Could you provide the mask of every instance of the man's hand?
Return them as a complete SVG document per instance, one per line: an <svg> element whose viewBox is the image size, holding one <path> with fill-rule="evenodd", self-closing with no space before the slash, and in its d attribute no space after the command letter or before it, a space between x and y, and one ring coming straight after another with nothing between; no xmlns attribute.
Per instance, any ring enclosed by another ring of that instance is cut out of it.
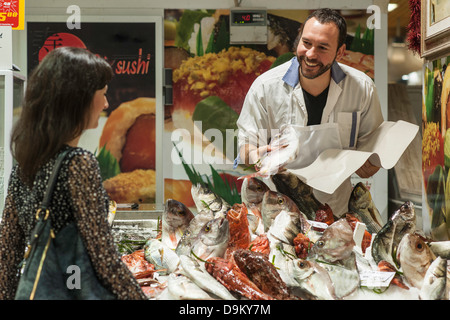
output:
<svg viewBox="0 0 450 320"><path fill-rule="evenodd" d="M367 160L362 167L357 170L356 173L359 177L364 178L368 178L372 176L376 173L377 173L380 168L371 164L369 160Z"/></svg>
<svg viewBox="0 0 450 320"><path fill-rule="evenodd" d="M244 160L245 164L250 165L255 165L255 169L259 171L258 162L259 164L259 159L267 152L271 151L270 147L269 145L258 147L248 144L243 146L242 145L240 152L240 158Z"/></svg>

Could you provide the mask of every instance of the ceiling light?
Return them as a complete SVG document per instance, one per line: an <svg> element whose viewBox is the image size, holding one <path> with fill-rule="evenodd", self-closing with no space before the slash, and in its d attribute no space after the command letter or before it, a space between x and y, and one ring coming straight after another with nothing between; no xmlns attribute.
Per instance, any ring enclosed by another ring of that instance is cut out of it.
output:
<svg viewBox="0 0 450 320"><path fill-rule="evenodd" d="M388 6L388 12L390 12L394 10L398 7L398 4L396 3L389 3Z"/></svg>

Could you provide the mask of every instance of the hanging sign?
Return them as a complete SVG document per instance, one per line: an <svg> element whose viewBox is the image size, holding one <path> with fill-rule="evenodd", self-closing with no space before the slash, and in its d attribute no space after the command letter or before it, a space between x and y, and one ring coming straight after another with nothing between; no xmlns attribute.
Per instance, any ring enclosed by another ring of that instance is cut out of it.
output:
<svg viewBox="0 0 450 320"><path fill-rule="evenodd" d="M0 0L0 26L11 26L13 30L24 30L24 20L25 4L25 0Z"/></svg>

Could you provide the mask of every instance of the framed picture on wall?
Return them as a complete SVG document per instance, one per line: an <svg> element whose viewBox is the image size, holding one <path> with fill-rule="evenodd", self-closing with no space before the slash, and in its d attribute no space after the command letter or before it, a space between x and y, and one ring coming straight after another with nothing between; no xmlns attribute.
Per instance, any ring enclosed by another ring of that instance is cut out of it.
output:
<svg viewBox="0 0 450 320"><path fill-rule="evenodd" d="M421 57L431 60L438 57L446 54L450 49L450 0L421 0Z"/></svg>

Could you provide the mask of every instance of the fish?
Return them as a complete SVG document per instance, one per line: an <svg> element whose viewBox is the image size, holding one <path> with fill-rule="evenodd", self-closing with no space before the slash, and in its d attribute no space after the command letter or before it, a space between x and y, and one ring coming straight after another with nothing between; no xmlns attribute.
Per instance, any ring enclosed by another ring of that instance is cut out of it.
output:
<svg viewBox="0 0 450 320"><path fill-rule="evenodd" d="M330 277L327 271L315 261L302 259L295 259L288 263L290 272L298 287L306 291L316 299L321 300L336 300L335 290Z"/></svg>
<svg viewBox="0 0 450 320"><path fill-rule="evenodd" d="M283 210L288 212L292 212L298 214L301 220L302 226L305 232L309 229L310 226L304 213L300 211L294 201L287 196L279 192L269 190L265 193L262 201L261 210L262 218L264 227L264 231L268 231L274 220L277 215Z"/></svg>
<svg viewBox="0 0 450 320"><path fill-rule="evenodd" d="M215 218L221 217L225 217L227 212L231 207L226 201L212 191L210 188L203 184L198 183L192 185L191 190L191 195L196 207L198 212L203 211L212 211Z"/></svg>
<svg viewBox="0 0 450 320"><path fill-rule="evenodd" d="M438 256L431 264L428 268L425 274L422 286L420 290L419 297L422 300L440 300L449 299L446 296L446 291L448 279L447 276L447 259L442 257Z"/></svg>
<svg viewBox="0 0 450 320"><path fill-rule="evenodd" d="M300 233L294 238L293 242L295 249L296 254L298 258L305 259L306 259L313 245L313 242L305 235L301 233Z"/></svg>
<svg viewBox="0 0 450 320"><path fill-rule="evenodd" d="M206 260L210 257L223 257L227 248L230 236L229 231L229 223L227 219L223 218L216 218L206 223L200 231L197 236L192 242L191 253L200 259Z"/></svg>
<svg viewBox="0 0 450 320"><path fill-rule="evenodd" d="M230 291L240 295L251 300L275 300L271 296L265 293L256 286L236 265L233 259L226 259L219 257L210 257L205 264L205 269Z"/></svg>
<svg viewBox="0 0 450 320"><path fill-rule="evenodd" d="M198 212L192 220L180 239L175 250L178 255L189 255L191 251L193 242L196 238L201 229L205 226L205 224L214 219L214 214L211 210L202 211Z"/></svg>
<svg viewBox="0 0 450 320"><path fill-rule="evenodd" d="M299 209L301 211L306 215L309 220L315 220L315 216L318 209L323 205L314 195L313 190L310 186L305 183L297 176L288 170L286 170L272 176L271 179L275 186L278 192L287 195L291 199L292 199Z"/></svg>
<svg viewBox="0 0 450 320"><path fill-rule="evenodd" d="M247 207L244 203L240 204L235 203L227 214L227 219L229 223L229 231L230 235L228 243L227 252L226 256L235 250L240 248L244 249L248 249L250 245L251 240L251 236L249 226L249 222L247 217L248 213Z"/></svg>
<svg viewBox="0 0 450 320"><path fill-rule="evenodd" d="M125 264L136 279L140 279L149 277L153 276L155 270L154 265L148 262L145 258L144 249L140 249L135 251L130 254L124 255L121 257L121 261Z"/></svg>
<svg viewBox="0 0 450 320"><path fill-rule="evenodd" d="M302 218L297 212L282 210L275 218L267 233L278 240L286 244L293 245L294 243L294 238L300 233L307 233L303 231L305 230L304 223L307 223L305 218L303 221Z"/></svg>
<svg viewBox="0 0 450 320"><path fill-rule="evenodd" d="M247 207L251 211L257 216L261 217L261 206L262 202L265 192L270 190L266 183L259 179L254 177L245 178L242 184L241 189L241 197L242 203L244 203Z"/></svg>
<svg viewBox="0 0 450 320"><path fill-rule="evenodd" d="M376 264L384 260L395 266L396 264L393 258L393 254L397 249L398 246L404 235L415 231L416 227L416 219L414 205L411 201L406 201L395 212L392 216L379 232L375 236L372 242L371 254Z"/></svg>
<svg viewBox="0 0 450 320"><path fill-rule="evenodd" d="M450 241L432 241L428 243L428 244L430 248L436 256L439 256L445 259L450 260Z"/></svg>
<svg viewBox="0 0 450 320"><path fill-rule="evenodd" d="M355 244L353 237L353 231L346 219L339 219L339 220L330 225L323 233L321 237L314 244L308 256L309 257L316 257L321 260L330 263L335 263L346 259L350 257L353 251Z"/></svg>
<svg viewBox="0 0 450 320"><path fill-rule="evenodd" d="M167 287L164 291L157 299L160 300L214 300L211 296L192 281L187 277L180 273L171 273L168 277L167 283Z"/></svg>
<svg viewBox="0 0 450 320"><path fill-rule="evenodd" d="M373 200L370 192L362 182L357 183L351 193L348 205L348 208L350 212L355 214L359 220L363 222L366 226L367 230L371 233L375 233L379 232L384 225L381 215L378 210Z"/></svg>
<svg viewBox="0 0 450 320"><path fill-rule="evenodd" d="M259 252L266 255L268 258L268 256L270 252L270 247L268 238L266 234L262 233L253 239L250 244L249 248L250 250L255 252Z"/></svg>
<svg viewBox="0 0 450 320"><path fill-rule="evenodd" d="M291 276L288 263L292 260L297 258L294 245L289 244L281 241L273 237L269 232L267 235L269 242L270 251L269 252L269 261L276 267L281 279L285 282L288 287L295 287L296 283Z"/></svg>
<svg viewBox="0 0 450 320"><path fill-rule="evenodd" d="M172 199L168 199L165 204L164 209L161 220L161 241L171 249L175 249L177 245L183 234L189 225L190 221L194 218L194 214L182 203L176 200Z"/></svg>
<svg viewBox="0 0 450 320"><path fill-rule="evenodd" d="M408 233L403 236L398 246L396 258L399 265L404 276L410 285L415 287L421 290L425 275L429 267L436 257L428 246L421 237L413 233Z"/></svg>
<svg viewBox="0 0 450 320"><path fill-rule="evenodd" d="M298 135L295 129L292 125L284 125L280 130L280 132L273 137L269 144L269 151L260 157L255 166L259 168L256 172L248 175L239 177L238 179L242 179L254 177L269 177L277 173L298 157L299 143Z"/></svg>
<svg viewBox="0 0 450 320"><path fill-rule="evenodd" d="M163 275L172 273L178 268L180 260L178 256L173 249L172 249L163 242L157 239L149 239L144 246L144 256L147 261L155 266L159 273Z"/></svg>
<svg viewBox="0 0 450 320"><path fill-rule="evenodd" d="M273 264L268 260L266 255L248 250L249 249L238 249L233 252L233 258L238 268L259 288L265 293L277 300L291 300L296 299L289 291L288 287L281 278Z"/></svg>
<svg viewBox="0 0 450 320"><path fill-rule="evenodd" d="M210 274L206 270L203 264L199 263L199 261L183 254L180 258L180 264L182 268L182 273L188 277L203 290L219 298L226 300L236 300L236 298L218 281Z"/></svg>
<svg viewBox="0 0 450 320"><path fill-rule="evenodd" d="M319 207L316 212L315 216L314 221L324 223L329 226L330 225L335 222L335 220L332 209L329 205L325 203L325 204ZM323 232L325 228L316 227L312 228L316 231L318 231Z"/></svg>
<svg viewBox="0 0 450 320"><path fill-rule="evenodd" d="M366 251L368 247L369 248L372 242L372 234L366 230L365 229L364 232L363 238L361 242L361 248L363 255ZM345 218L352 228L353 232L354 231L358 222L362 222L356 216L351 213L345 213Z"/></svg>

